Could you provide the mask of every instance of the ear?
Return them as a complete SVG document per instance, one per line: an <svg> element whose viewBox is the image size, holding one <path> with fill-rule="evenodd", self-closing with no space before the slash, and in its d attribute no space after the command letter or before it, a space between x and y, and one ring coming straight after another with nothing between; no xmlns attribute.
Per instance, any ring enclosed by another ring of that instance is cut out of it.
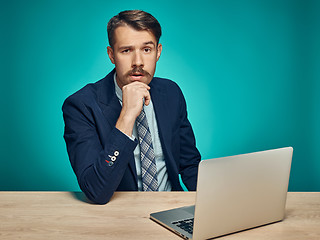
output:
<svg viewBox="0 0 320 240"><path fill-rule="evenodd" d="M115 63L114 54L113 50L109 45L107 48L107 51L109 58L114 65Z"/></svg>
<svg viewBox="0 0 320 240"><path fill-rule="evenodd" d="M162 50L162 44L158 44L157 49L157 62L159 60Z"/></svg>

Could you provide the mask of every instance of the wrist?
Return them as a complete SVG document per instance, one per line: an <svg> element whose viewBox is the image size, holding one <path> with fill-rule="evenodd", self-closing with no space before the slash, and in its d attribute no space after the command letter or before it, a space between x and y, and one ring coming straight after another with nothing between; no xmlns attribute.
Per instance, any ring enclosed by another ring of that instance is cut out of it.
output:
<svg viewBox="0 0 320 240"><path fill-rule="evenodd" d="M119 117L116 123L116 128L125 134L129 136L132 136L133 127L135 122L136 118L135 116L130 114L126 114L122 112L121 112Z"/></svg>

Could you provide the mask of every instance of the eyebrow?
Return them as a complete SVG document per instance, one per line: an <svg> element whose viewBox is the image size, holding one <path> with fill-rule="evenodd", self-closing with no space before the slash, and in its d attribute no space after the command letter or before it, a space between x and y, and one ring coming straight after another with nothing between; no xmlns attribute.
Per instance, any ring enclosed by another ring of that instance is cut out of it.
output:
<svg viewBox="0 0 320 240"><path fill-rule="evenodd" d="M119 47L120 50L125 49L129 49L133 47L129 45L127 46L123 46Z"/></svg>
<svg viewBox="0 0 320 240"><path fill-rule="evenodd" d="M152 41L147 41L149 42L145 42L144 45L148 45L151 44L155 46L155 43Z"/></svg>

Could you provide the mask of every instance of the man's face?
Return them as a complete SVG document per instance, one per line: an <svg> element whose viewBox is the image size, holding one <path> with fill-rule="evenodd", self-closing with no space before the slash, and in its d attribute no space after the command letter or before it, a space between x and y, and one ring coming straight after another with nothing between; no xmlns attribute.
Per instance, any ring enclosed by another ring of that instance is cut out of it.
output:
<svg viewBox="0 0 320 240"><path fill-rule="evenodd" d="M115 64L116 72L116 79L120 88L132 82L137 81L142 82L146 84L150 83L154 75L156 67L156 63L161 55L162 45L157 43L156 39L152 33L148 31L138 31L128 26L121 26L115 29L115 41L113 48L109 47L107 48L109 57L112 63Z"/></svg>

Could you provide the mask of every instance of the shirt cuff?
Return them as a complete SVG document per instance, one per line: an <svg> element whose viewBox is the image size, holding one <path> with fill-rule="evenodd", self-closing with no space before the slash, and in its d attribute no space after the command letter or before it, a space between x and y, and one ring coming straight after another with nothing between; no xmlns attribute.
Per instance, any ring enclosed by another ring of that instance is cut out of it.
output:
<svg viewBox="0 0 320 240"><path fill-rule="evenodd" d="M129 138L130 140L135 141L135 137L134 136L130 136L123 132L119 130L119 131Z"/></svg>

